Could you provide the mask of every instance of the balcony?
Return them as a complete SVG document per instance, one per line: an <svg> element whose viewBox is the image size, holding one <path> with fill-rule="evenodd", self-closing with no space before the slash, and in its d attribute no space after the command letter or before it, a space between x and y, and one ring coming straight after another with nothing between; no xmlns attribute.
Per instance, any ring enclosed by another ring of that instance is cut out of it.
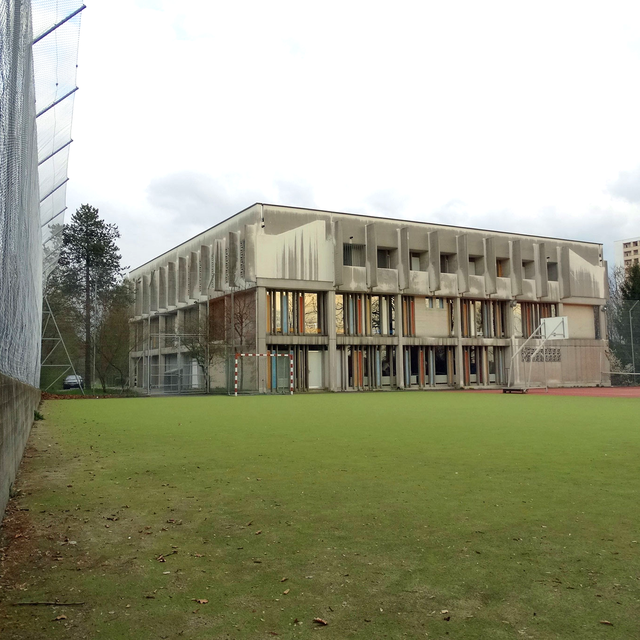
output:
<svg viewBox="0 0 640 640"><path fill-rule="evenodd" d="M398 274L397 269L377 268L377 278L378 282L377 286L373 287L373 291L377 293L397 293L399 289Z"/></svg>
<svg viewBox="0 0 640 640"><path fill-rule="evenodd" d="M367 291L366 278L366 267L343 266L343 283L340 287L340 290L345 291Z"/></svg>
<svg viewBox="0 0 640 640"><path fill-rule="evenodd" d="M445 273L441 273L440 278L440 288L435 292L439 296L445 297L452 296L458 296L457 274Z"/></svg>

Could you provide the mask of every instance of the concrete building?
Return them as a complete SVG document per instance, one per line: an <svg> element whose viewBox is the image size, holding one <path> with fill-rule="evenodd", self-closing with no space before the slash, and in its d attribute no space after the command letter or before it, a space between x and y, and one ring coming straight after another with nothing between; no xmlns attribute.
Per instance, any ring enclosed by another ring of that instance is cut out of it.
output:
<svg viewBox="0 0 640 640"><path fill-rule="evenodd" d="M625 268L640 263L640 237L639 237L615 241L614 244L614 252L615 266Z"/></svg>
<svg viewBox="0 0 640 640"><path fill-rule="evenodd" d="M600 244L264 204L256 204L130 272L137 296L132 319L131 381L140 388L160 392L202 389L203 384L222 390L233 390L233 352L293 354L295 390L324 389L333 391L396 388L416 389L505 386L509 376L531 375L531 381L555 386L600 385L606 364L606 319L603 309L608 297L606 269ZM288 384L288 358L243 358L240 385L245 389L266 393ZM517 357L513 356L545 317L567 316L570 339L546 344L543 354L535 354L535 339Z"/></svg>

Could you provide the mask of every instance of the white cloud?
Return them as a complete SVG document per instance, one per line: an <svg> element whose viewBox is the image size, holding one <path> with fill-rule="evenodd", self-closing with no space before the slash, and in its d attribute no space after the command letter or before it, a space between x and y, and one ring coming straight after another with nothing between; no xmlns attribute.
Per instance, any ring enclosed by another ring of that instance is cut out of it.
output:
<svg viewBox="0 0 640 640"><path fill-rule="evenodd" d="M113 1L89 5L83 18L69 195L70 209L88 200L121 226L125 261L136 265L256 200L435 221L575 237L604 242L638 232L634 227L634 173L622 173L640 162L640 48L635 29L640 17L640 6L627 1L602 4L540 2L530 6L511 2L400 2L390 5L362 2L309 4L297 2L174 3L167 0Z"/></svg>

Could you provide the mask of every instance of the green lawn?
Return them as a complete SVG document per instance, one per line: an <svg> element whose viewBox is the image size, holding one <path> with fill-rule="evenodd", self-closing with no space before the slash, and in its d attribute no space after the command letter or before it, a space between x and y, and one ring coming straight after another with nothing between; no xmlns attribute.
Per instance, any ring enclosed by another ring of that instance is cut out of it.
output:
<svg viewBox="0 0 640 640"><path fill-rule="evenodd" d="M586 639L639 637L640 610L640 424L638 400L461 393L402 393L299 395L291 397L215 397L50 401L42 409L46 419L35 426L17 505L27 509L33 530L9 544L26 555L20 574L6 574L0 594L0 637L9 638L325 638ZM15 602L56 600L86 604L63 607L10 606ZM316 630L316 616L329 624Z"/></svg>

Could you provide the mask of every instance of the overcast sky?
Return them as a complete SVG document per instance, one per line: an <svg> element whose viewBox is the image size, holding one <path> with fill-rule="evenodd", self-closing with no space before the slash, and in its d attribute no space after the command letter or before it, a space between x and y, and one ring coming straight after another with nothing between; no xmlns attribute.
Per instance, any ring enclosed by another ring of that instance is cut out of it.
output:
<svg viewBox="0 0 640 640"><path fill-rule="evenodd" d="M491 1L333 2L122 0L87 0L82 23L68 195L69 212L86 202L98 207L103 217L119 226L124 264L134 267L257 201L604 242L606 258L613 259L612 241L640 234L640 2Z"/></svg>

